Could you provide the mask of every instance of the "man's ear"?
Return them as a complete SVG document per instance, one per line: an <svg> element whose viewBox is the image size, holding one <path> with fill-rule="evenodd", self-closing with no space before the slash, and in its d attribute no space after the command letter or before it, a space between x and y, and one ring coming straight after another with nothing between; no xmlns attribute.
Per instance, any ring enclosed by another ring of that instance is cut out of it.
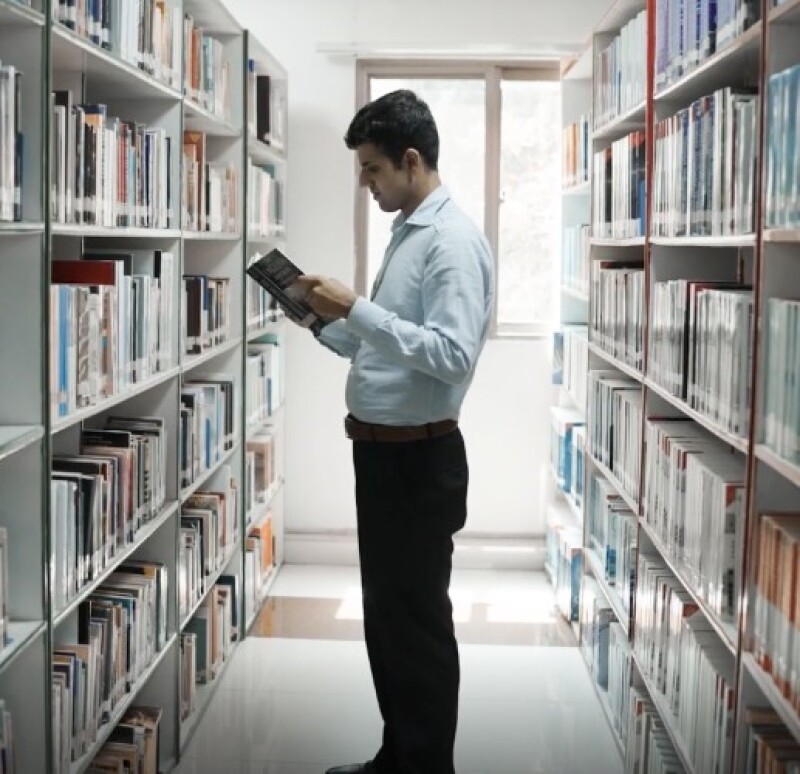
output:
<svg viewBox="0 0 800 774"><path fill-rule="evenodd" d="M410 148L405 151L404 157L409 171L419 171L423 166L423 160L419 151L414 148Z"/></svg>

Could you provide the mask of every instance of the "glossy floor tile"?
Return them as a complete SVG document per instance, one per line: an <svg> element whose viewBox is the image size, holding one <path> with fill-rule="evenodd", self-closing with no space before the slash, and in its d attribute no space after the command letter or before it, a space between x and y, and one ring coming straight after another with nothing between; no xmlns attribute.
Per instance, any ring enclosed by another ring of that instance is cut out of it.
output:
<svg viewBox="0 0 800 774"><path fill-rule="evenodd" d="M323 774L327 767L371 758L380 742L381 726L363 642L350 635L337 639L291 636L247 637L226 669L176 774ZM459 774L620 774L622 764L579 651L574 647L461 643L462 676L459 727L456 748L456 768ZM552 627L552 594L543 577L532 573L481 573L454 576L454 597L460 594L465 625L480 617L480 631L500 630L504 627ZM314 626L321 629L343 607L342 621L357 630L360 623L351 594L359 576L353 570L289 567L282 571L271 591L292 616L304 607L319 617ZM300 603L300 608L285 604L288 597Z"/></svg>

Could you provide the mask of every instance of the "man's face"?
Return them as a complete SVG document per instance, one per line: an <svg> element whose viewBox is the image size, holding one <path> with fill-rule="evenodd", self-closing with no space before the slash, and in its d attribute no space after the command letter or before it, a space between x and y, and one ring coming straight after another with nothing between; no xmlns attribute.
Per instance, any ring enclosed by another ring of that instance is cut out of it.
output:
<svg viewBox="0 0 800 774"><path fill-rule="evenodd" d="M373 197L383 211L392 212L402 209L412 194L412 182L413 178L405 158L401 164L400 169L396 167L389 158L378 150L374 144L366 143L359 146L356 151L360 167L360 185L368 188Z"/></svg>

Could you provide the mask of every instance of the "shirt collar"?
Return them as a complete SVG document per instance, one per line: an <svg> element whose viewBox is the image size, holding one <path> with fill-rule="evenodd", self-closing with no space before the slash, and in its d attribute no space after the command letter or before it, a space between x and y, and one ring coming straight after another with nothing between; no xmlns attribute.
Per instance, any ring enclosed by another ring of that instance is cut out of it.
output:
<svg viewBox="0 0 800 774"><path fill-rule="evenodd" d="M406 223L410 225L425 226L431 225L434 221L436 215L441 207L450 197L449 191L445 185L441 184L434 190L430 193L407 219L401 211L395 218L392 225L392 231L394 231Z"/></svg>

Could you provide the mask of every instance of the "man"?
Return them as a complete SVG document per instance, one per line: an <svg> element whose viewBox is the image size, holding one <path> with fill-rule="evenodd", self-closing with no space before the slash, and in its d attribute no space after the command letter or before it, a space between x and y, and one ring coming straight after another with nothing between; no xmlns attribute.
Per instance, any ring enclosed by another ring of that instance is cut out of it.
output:
<svg viewBox="0 0 800 774"><path fill-rule="evenodd" d="M439 140L436 125L426 103L409 91L401 89L368 104L355 115L344 141L357 152L361 180L383 211L399 212L370 301L333 279L307 275L300 280L307 299L318 315L335 320L323 329L318 340L352 362L347 382L345 431L353 443L365 637L377 697L384 724L382 747L371 762L329 769L328 774L452 774L460 671L449 592L454 534L465 524L468 470L463 440L457 425L460 409L488 331L493 301L493 262L487 240L452 200L437 171Z"/></svg>

